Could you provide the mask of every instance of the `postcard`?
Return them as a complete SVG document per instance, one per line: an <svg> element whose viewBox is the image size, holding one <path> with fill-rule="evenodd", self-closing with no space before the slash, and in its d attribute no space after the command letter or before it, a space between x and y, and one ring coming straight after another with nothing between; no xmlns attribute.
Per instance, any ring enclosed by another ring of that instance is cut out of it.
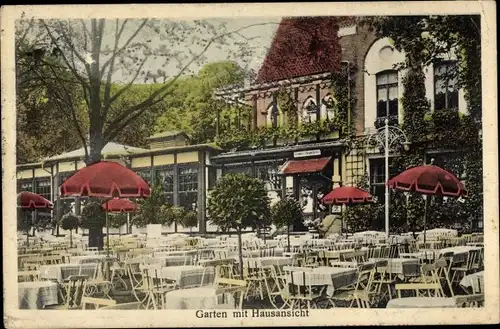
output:
<svg viewBox="0 0 500 329"><path fill-rule="evenodd" d="M9 328L183 327L483 324L499 323L498 152L495 1L393 2L101 5L3 6L1 12L2 171L4 292L5 327Z"/></svg>

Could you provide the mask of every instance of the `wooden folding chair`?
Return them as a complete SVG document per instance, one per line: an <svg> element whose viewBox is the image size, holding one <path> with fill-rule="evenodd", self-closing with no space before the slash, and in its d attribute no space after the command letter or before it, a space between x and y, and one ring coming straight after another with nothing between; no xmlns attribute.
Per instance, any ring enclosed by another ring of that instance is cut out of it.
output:
<svg viewBox="0 0 500 329"><path fill-rule="evenodd" d="M366 263L358 266L356 283L337 289L330 299L335 306L337 306L337 302L342 301L346 303L349 307L353 307L354 303L360 308L370 308L374 301L374 296L378 294L377 290L372 290L376 267L374 263Z"/></svg>
<svg viewBox="0 0 500 329"><path fill-rule="evenodd" d="M476 258L479 257L479 251L477 250L470 250L467 255L467 258L465 262L461 266L453 267L451 269L452 273L453 272L451 281L458 284L462 278L473 271L474 265L476 262Z"/></svg>
<svg viewBox="0 0 500 329"><path fill-rule="evenodd" d="M454 293L450 278L449 271L450 264L452 260L452 256L451 254L451 259L449 254L448 253L448 255L440 258L434 263L435 267L435 272L437 277L440 282L445 282L450 292L452 298L454 295Z"/></svg>
<svg viewBox="0 0 500 329"><path fill-rule="evenodd" d="M85 296L86 284L88 280L88 276L84 275L72 275L68 277L68 281L66 284L66 289L65 303L62 305L57 307L57 309L77 309L81 307L82 300Z"/></svg>
<svg viewBox="0 0 500 329"><path fill-rule="evenodd" d="M145 304L145 308L149 309L151 306L154 310L159 308L164 309L166 304L166 299L165 294L170 291L174 290L176 288L174 283L166 282L168 281L161 276L161 267L145 266L143 269L143 275L145 283L145 288L147 292L147 296Z"/></svg>

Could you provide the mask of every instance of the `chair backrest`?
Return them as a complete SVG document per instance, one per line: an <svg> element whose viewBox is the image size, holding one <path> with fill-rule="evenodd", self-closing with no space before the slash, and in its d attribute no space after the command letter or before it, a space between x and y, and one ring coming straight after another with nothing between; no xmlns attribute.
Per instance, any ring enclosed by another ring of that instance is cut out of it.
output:
<svg viewBox="0 0 500 329"><path fill-rule="evenodd" d="M484 301L484 294L480 293L480 294L473 293L475 294L469 295L454 296L455 300L456 306L461 308L468 307L480 307L483 305Z"/></svg>
<svg viewBox="0 0 500 329"><path fill-rule="evenodd" d="M128 303L125 303L117 304L109 306L106 306L98 308L98 310L128 310L141 309L145 309L143 303L139 302L132 302Z"/></svg>
<svg viewBox="0 0 500 329"><path fill-rule="evenodd" d="M479 277L475 277L472 282L472 288L473 294L484 294L484 280L483 278L478 276Z"/></svg>
<svg viewBox="0 0 500 329"><path fill-rule="evenodd" d="M229 264L220 264L215 266L216 276L216 280L222 278L228 279L232 279L234 276L234 266Z"/></svg>
<svg viewBox="0 0 500 329"><path fill-rule="evenodd" d="M216 280L217 294L218 295L222 294L223 298L226 293L233 294L234 298L235 304L237 303L236 308L242 309L244 296L245 294L247 283L245 280L229 279L224 278L220 278ZM238 295L239 299L235 297Z"/></svg>
<svg viewBox="0 0 500 329"><path fill-rule="evenodd" d="M94 309L98 309L102 306L111 306L116 305L116 301L111 299L98 298L88 297L82 297L82 302L81 300L82 308L83 310L88 309L86 305L94 305Z"/></svg>
<svg viewBox="0 0 500 329"><path fill-rule="evenodd" d="M179 289L185 289L204 286L211 285L215 280L215 269L211 267L204 267L202 273L196 272L182 275L178 283L177 282Z"/></svg>
<svg viewBox="0 0 500 329"><path fill-rule="evenodd" d="M67 294L65 306L69 309L73 308L77 308L81 305L84 294L86 290L86 286L88 281L88 277L84 275L71 275L68 279L68 283L66 289Z"/></svg>
<svg viewBox="0 0 500 329"><path fill-rule="evenodd" d="M476 261L479 256L479 250L470 250L468 254L467 261L467 270L471 270L476 262Z"/></svg>
<svg viewBox="0 0 500 329"><path fill-rule="evenodd" d="M436 267L435 263L431 263L433 264L425 264L421 265L421 275L423 282L429 283L433 283L437 282L438 277L436 273Z"/></svg>
<svg viewBox="0 0 500 329"><path fill-rule="evenodd" d="M362 264L358 265L358 274L357 281L355 285L355 290L364 290L368 291L372 288L371 287L374 277L376 268L374 263L364 263L366 264Z"/></svg>
<svg viewBox="0 0 500 329"><path fill-rule="evenodd" d="M228 278L222 278L218 277L216 280L216 285L217 287L222 286L238 286L245 287L247 286L247 282L245 280L241 280Z"/></svg>
<svg viewBox="0 0 500 329"><path fill-rule="evenodd" d="M442 288L440 283L402 283L400 284L396 284L395 287L396 290L398 295L398 298L401 298L401 292L404 291L413 291L416 293L416 297L419 297L419 295L423 291L429 293L434 292L437 298L438 297L444 296L442 294Z"/></svg>
<svg viewBox="0 0 500 329"><path fill-rule="evenodd" d="M33 271L19 271L18 274L18 282L28 282L39 281L40 276L40 272L35 270Z"/></svg>

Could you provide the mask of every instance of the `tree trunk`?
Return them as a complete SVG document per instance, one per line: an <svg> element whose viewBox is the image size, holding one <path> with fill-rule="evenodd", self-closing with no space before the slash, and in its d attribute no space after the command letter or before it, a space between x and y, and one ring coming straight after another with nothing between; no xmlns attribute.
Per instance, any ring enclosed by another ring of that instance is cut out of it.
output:
<svg viewBox="0 0 500 329"><path fill-rule="evenodd" d="M241 227L238 227L238 240L239 258L240 276L241 280L244 280L243 267L242 247L242 240L241 231Z"/></svg>
<svg viewBox="0 0 500 329"><path fill-rule="evenodd" d="M290 224L288 221L287 226L287 252L290 252Z"/></svg>
<svg viewBox="0 0 500 329"><path fill-rule="evenodd" d="M70 230L70 248L72 248L72 230Z"/></svg>
<svg viewBox="0 0 500 329"><path fill-rule="evenodd" d="M89 153L84 161L87 166L93 163L100 161L102 157L101 153L104 146L102 135L100 128L98 127L99 123L97 122L92 122L92 119L90 125L91 125L90 130ZM103 250L104 244L104 239L102 229L102 227L98 228L89 228L88 232L89 242L89 247L98 247L100 251Z"/></svg>

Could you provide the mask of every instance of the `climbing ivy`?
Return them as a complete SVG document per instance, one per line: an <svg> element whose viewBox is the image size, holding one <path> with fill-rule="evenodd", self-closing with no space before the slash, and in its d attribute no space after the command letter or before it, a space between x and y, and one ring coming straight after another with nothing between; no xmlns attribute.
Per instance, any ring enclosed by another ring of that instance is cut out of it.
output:
<svg viewBox="0 0 500 329"><path fill-rule="evenodd" d="M347 111L350 103L353 110L355 101L354 92L351 92L349 97L347 82L347 72L341 71L331 75L331 94L334 101L324 101L323 104L334 113L333 117L317 120L313 122L299 122L298 109L298 105L295 99L293 89L282 87L277 92L277 104L282 113L286 118L283 125L278 127L266 126L257 127L254 131L250 131L236 127L227 127L216 137L215 141L218 146L227 150L244 150L250 148L261 148L278 145L292 145L309 138L320 140L331 137L332 133L339 131L339 137L348 138L352 137L348 133L348 126L347 122L348 118ZM354 123L354 115L351 118L351 127ZM350 88L353 90L355 83L351 82Z"/></svg>
<svg viewBox="0 0 500 329"><path fill-rule="evenodd" d="M467 230L483 216L482 145L482 138L480 133L482 116L481 99L481 26L479 15L452 16L370 17L363 20L378 37L389 37L396 49L407 54L404 62L399 64L398 68L407 70L403 83L405 92L401 101L404 111L404 117L402 127L411 143L410 150L400 152L399 156L391 160L391 171L400 172L408 168L424 164L424 154L430 150L455 150L454 155L446 155L446 161L441 166L462 177L468 194L465 204L452 199L432 197L429 203L427 228L449 226L459 223ZM425 79L422 68L449 54L454 49L459 65L457 77L458 87L463 88L467 105L467 115L463 115L455 108L431 111L430 105L425 96ZM396 229L397 221L404 222L412 230L422 230L422 223L424 199L419 195L394 192L391 196L391 231Z"/></svg>

